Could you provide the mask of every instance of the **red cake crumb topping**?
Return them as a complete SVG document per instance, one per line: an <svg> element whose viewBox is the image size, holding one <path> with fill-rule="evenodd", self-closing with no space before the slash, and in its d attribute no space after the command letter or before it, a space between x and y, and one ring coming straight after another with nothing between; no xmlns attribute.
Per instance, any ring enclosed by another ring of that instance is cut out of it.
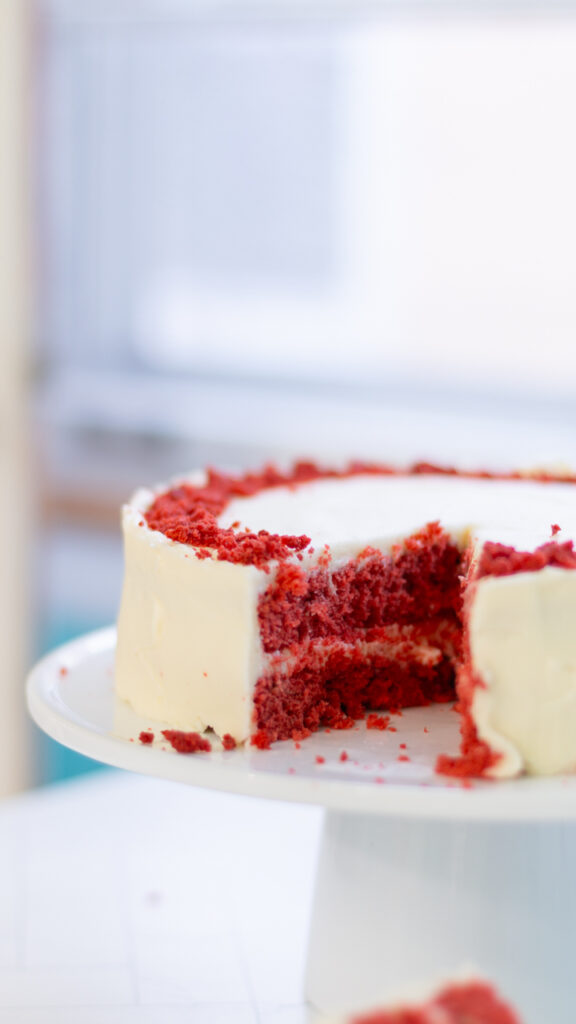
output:
<svg viewBox="0 0 576 1024"><path fill-rule="evenodd" d="M390 715L382 716L375 713L370 713L366 719L366 728L369 729L385 730L388 728L390 721Z"/></svg>
<svg viewBox="0 0 576 1024"><path fill-rule="evenodd" d="M375 1011L352 1018L350 1024L439 1024L441 1019L443 1024L521 1024L519 1018L509 1005L504 1002L491 985L481 981L464 984L458 984L448 987L421 1007L407 1007L394 1010L383 1010Z"/></svg>
<svg viewBox="0 0 576 1024"><path fill-rule="evenodd" d="M343 750L341 753L339 758L340 762L346 762L349 758L347 751Z"/></svg>
<svg viewBox="0 0 576 1024"><path fill-rule="evenodd" d="M228 751L228 750L232 750L236 748L237 744L235 739L229 734L224 734L222 737L222 744L224 749Z"/></svg>
<svg viewBox="0 0 576 1024"><path fill-rule="evenodd" d="M148 745L153 743L154 739L154 733L151 731L141 731L139 735L139 741L143 744Z"/></svg>
<svg viewBox="0 0 576 1024"><path fill-rule="evenodd" d="M576 554L571 540L561 543L551 540L531 552L519 551L512 547L490 541L484 545L474 576L479 579L485 576L502 576L525 572L539 571L546 567L551 566L567 569L576 569Z"/></svg>
<svg viewBox="0 0 576 1024"><path fill-rule="evenodd" d="M304 463L291 474L283 474L271 467L262 474L248 474L242 478L236 478L210 470L205 485L200 486L184 483L157 497L145 516L148 527L161 532L172 540L193 546L199 558L216 557L220 560L263 567L272 560L282 561L307 547L311 540L304 536L275 535L263 530L256 533L245 531L238 532L231 528L221 528L217 521L218 517L233 498L250 495L267 488L289 483L300 483L318 477L306 472Z"/></svg>
<svg viewBox="0 0 576 1024"><path fill-rule="evenodd" d="M270 465L259 473L248 473L238 478L209 469L205 483L198 486L188 483L183 483L156 497L145 517L149 528L161 532L170 539L194 547L199 558L216 557L220 560L243 564L250 564L263 568L272 560L283 561L304 550L310 543L310 538L303 536L276 535L263 530L256 533L249 531L236 532L234 528L221 528L216 520L232 499L251 496L268 489L283 486L294 486L320 479L344 477L368 473L389 474L392 470L356 462L343 471L323 469L309 462L300 462L290 471L285 473Z"/></svg>
<svg viewBox="0 0 576 1024"><path fill-rule="evenodd" d="M325 759L323 756L319 755L317 755L315 759L315 762L318 764L323 764L325 763Z"/></svg>
<svg viewBox="0 0 576 1024"><path fill-rule="evenodd" d="M202 752L210 752L212 748L209 741L196 732L187 732L176 730L163 730L162 734L175 750L180 753L187 754Z"/></svg>
<svg viewBox="0 0 576 1024"><path fill-rule="evenodd" d="M552 524L551 527L551 534L552 538L558 534L561 530L561 529L560 525L556 524Z"/></svg>
<svg viewBox="0 0 576 1024"><path fill-rule="evenodd" d="M236 532L235 527L221 528L216 520L233 498L252 496L264 490L284 486L294 487L320 479L343 478L359 475L400 476L425 474L459 476L475 479L528 479L541 482L559 482L574 483L576 479L572 474L558 475L546 473L495 473L483 471L463 471L422 462L403 470L380 464L354 462L342 470L326 469L309 462L299 462L288 472L283 472L273 466L268 466L261 472L236 477L210 469L203 484L182 483L157 497L144 517L150 529L161 531L172 540L193 546L199 558L216 557L221 560L264 567L272 560L284 561L307 548L311 540L304 536L282 536L265 532Z"/></svg>

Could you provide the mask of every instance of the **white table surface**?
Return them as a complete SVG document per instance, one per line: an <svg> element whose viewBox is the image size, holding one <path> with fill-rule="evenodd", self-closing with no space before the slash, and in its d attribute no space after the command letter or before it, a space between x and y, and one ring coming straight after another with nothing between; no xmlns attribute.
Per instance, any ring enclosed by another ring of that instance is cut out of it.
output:
<svg viewBox="0 0 576 1024"><path fill-rule="evenodd" d="M302 994L308 923L322 813L319 809L204 791L174 783L109 771L36 791L0 804L0 1021L4 1024L239 1024L305 1024L307 1017Z"/></svg>

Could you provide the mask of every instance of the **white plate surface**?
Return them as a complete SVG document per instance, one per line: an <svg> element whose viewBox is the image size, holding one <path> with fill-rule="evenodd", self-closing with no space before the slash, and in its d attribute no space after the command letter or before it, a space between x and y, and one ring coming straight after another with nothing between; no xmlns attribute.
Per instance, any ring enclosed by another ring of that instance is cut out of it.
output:
<svg viewBox="0 0 576 1024"><path fill-rule="evenodd" d="M473 782L470 787L435 774L434 765L439 752L457 753L459 719L448 704L407 710L400 716L392 716L393 731L368 730L363 721L348 731L319 732L297 745L291 741L277 743L267 752L247 747L228 752L215 750L208 754L182 755L158 745L144 746L137 739L142 728L151 727L158 738L162 726L141 719L115 699L113 677L115 633L113 628L86 635L52 652L33 669L28 680L28 705L35 722L55 740L89 757L120 768L199 786L272 799L311 803L339 811L418 818L489 821L576 820L576 776L545 778L523 778L508 782Z"/></svg>

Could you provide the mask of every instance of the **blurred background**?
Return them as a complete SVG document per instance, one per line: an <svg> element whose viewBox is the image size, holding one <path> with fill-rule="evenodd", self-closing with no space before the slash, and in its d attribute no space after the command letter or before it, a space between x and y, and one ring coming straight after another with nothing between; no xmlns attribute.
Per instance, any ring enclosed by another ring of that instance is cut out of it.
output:
<svg viewBox="0 0 576 1024"><path fill-rule="evenodd" d="M44 738L27 723L22 700L24 671L35 658L57 643L115 620L123 574L118 507L136 485L209 463L233 469L304 455L332 461L354 456L397 462L424 458L470 466L576 465L576 7L571 3L309 0L0 0L0 454L4 487L0 592L4 670L1 693L0 793L95 767Z"/></svg>

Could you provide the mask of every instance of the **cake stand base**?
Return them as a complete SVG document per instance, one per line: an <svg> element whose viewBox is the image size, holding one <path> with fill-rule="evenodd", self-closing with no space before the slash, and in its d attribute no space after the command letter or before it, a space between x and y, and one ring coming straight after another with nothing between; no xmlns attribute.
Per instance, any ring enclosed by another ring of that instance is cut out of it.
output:
<svg viewBox="0 0 576 1024"><path fill-rule="evenodd" d="M496 982L529 1024L573 1024L576 1017L576 973L573 954L576 949L576 829L573 825L497 824L401 820L333 812L327 812L320 856L309 950L306 990L308 1000L317 1011L336 1013L376 1004L394 991L412 988L415 979L443 979L468 966Z"/></svg>

